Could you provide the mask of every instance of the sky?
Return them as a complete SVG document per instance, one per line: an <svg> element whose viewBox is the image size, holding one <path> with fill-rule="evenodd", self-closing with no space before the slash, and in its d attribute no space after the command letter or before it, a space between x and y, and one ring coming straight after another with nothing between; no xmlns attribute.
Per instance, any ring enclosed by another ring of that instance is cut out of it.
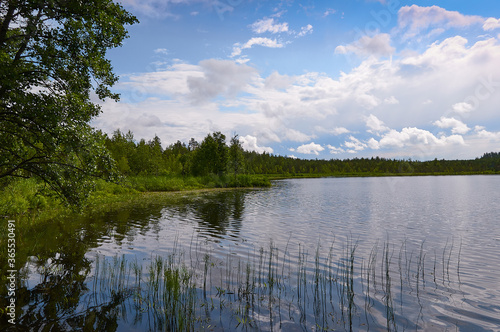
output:
<svg viewBox="0 0 500 332"><path fill-rule="evenodd" d="M91 124L109 134L118 129L133 132L136 139L151 139L157 134L165 147L179 140L187 143L191 137L201 142L208 133L221 131L228 139L237 133L246 150L305 159L337 159L375 157L421 160L442 159L469 159L479 157L485 152L500 151L500 2L487 0L467 1L340 0L318 1L175 0L120 0L121 4L141 21L129 29L129 37L120 48L111 50L108 55L120 80L112 89L121 94L121 101L101 100L102 114Z"/></svg>

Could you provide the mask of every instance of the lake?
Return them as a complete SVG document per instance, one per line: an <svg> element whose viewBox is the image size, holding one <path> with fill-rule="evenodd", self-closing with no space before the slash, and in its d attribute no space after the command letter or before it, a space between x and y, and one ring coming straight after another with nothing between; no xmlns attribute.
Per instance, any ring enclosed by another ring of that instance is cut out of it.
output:
<svg viewBox="0 0 500 332"><path fill-rule="evenodd" d="M357 331L414 330L437 331L500 331L500 176L427 176L419 177L331 178L279 180L270 188L172 194L153 201L132 203L129 208L70 220L56 220L52 225L23 235L26 242L26 265L22 272L22 286L19 290L18 329L138 331L155 330L205 330L322 331L337 330Z"/></svg>

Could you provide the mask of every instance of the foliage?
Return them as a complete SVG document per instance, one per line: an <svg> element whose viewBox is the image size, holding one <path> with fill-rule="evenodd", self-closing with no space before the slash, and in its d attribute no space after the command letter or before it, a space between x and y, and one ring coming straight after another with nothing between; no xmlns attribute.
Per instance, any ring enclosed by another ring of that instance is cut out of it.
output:
<svg viewBox="0 0 500 332"><path fill-rule="evenodd" d="M268 178L264 176L241 174L233 176L209 174L204 176L191 176L169 175L162 175L158 176L150 175L128 176L126 180L126 185L138 191L146 192L165 191L172 191L191 190L207 188L231 188L254 187L269 187L271 184Z"/></svg>
<svg viewBox="0 0 500 332"><path fill-rule="evenodd" d="M207 135L198 148L193 152L192 173L195 175L201 175L214 174L221 175L225 173L227 168L228 154L228 149L225 142L226 136L219 132L215 132L215 133Z"/></svg>
<svg viewBox="0 0 500 332"><path fill-rule="evenodd" d="M229 149L229 169L235 174L241 173L244 169L245 164L244 159L244 150L240 141L238 135L234 135L231 139Z"/></svg>
<svg viewBox="0 0 500 332"><path fill-rule="evenodd" d="M109 89L118 79L113 73L110 62L105 56L108 49L120 46L127 33L124 26L137 22L136 18L124 10L122 6L109 0L91 0L84 2L74 0L62 1L22 1L11 0L0 2L0 177L36 177L42 180L69 203L80 204L92 188L94 177L109 177L113 162L103 144L102 136L89 126L89 121L100 113L99 106L91 102L91 92L95 92L100 99L108 98L119 99ZM121 165L121 170L126 170L126 165Z"/></svg>
<svg viewBox="0 0 500 332"><path fill-rule="evenodd" d="M57 205L54 199L47 195L44 195L44 187L34 179L28 179L24 180L18 179L11 179L7 184L5 179L3 182L3 189L0 193L0 216L19 214L21 214L31 210L42 209L52 206Z"/></svg>

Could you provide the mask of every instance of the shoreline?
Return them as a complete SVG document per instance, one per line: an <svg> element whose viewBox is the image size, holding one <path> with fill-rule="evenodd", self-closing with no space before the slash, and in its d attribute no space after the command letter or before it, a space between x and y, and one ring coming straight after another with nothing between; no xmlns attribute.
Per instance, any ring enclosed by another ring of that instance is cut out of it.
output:
<svg viewBox="0 0 500 332"><path fill-rule="evenodd" d="M273 187L271 185L254 186L214 187L203 187L195 188L187 186L179 189L167 190L138 190L132 187L121 184L102 182L94 193L93 191L86 204L78 209L71 208L65 205L60 202L54 201L44 206L30 207L21 212L8 214L3 213L0 218L22 220L28 220L31 224L59 218L63 218L73 215L83 215L87 214L100 213L120 208L120 206L127 205L142 200L161 199L174 198L180 195L193 195L205 193L238 190L256 190ZM266 178L269 182L282 180L293 179L332 178L365 177L404 177L427 176L449 176L492 175L500 175L500 173L492 172L463 172L461 173L387 173L383 174L377 173L311 174L271 174L257 175L262 178ZM155 178L160 180L161 176Z"/></svg>

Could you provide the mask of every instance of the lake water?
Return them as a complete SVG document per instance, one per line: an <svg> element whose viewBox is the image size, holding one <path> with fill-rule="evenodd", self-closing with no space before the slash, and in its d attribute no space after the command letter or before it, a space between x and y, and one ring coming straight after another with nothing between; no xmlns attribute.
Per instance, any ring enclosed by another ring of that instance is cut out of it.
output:
<svg viewBox="0 0 500 332"><path fill-rule="evenodd" d="M31 241L51 240L28 254L21 296L18 328L72 330L84 329L128 331L189 329L210 331L239 330L290 331L351 330L500 331L500 176L430 176L424 177L339 178L277 180L269 189L217 191L194 194L179 194L147 204L132 204L129 208L75 221L61 221L48 229L25 235ZM178 275L184 283L175 284L171 275ZM186 313L187 323L177 316Z"/></svg>

